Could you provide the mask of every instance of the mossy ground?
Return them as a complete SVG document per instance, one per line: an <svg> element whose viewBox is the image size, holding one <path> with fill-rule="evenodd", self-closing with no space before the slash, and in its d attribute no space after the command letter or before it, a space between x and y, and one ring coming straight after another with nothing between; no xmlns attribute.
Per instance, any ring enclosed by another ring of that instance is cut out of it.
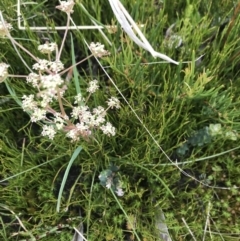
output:
<svg viewBox="0 0 240 241"><path fill-rule="evenodd" d="M145 23L144 32L154 48L179 61L193 61L176 65L163 63L147 64L156 61L149 53L134 45L119 27L115 34L106 33L113 45L109 47L98 30L90 31L73 32L75 52L82 58L87 55L83 37L88 41L103 42L111 53L111 57L101 60L102 66L110 66L107 71L156 141L173 162L187 162L179 165L186 173L201 181L201 183L183 174L167 158L96 63L92 60L79 68L81 85L83 92L87 81L97 77L100 81L101 88L95 96L92 105L103 104L109 95L117 95L121 101L121 110L109 112L109 119L117 129L117 136L109 138L96 132L95 140L83 141L73 144L60 133L52 142L41 136L41 126L30 123L30 118L13 99L3 82L0 86L0 181L12 177L0 184L0 240L34 240L32 236L47 240L72 240L73 228L83 221L85 237L90 241L97 240L137 240L132 231L128 218L135 224L135 229L141 240L159 240L155 227L155 216L156 210L162 209L166 217L166 223L173 240L193 240L183 221L183 217L197 240L238 240L240 233L240 191L234 187L240 187L240 156L239 149L227 151L238 147L240 127L239 68L240 63L239 26L239 16L233 17L237 7L236 1L185 1L181 0L161 1L122 1L136 22ZM14 30L10 34L35 55L39 56L37 47L43 35L60 43L62 34L44 33L18 30L16 20L16 1L1 0L0 8L6 20L13 24ZM27 19L35 14L36 18L30 20L31 25L64 24L64 18L46 1L38 5L26 5L21 9ZM116 201L112 193L100 184L98 177L102 171L108 169L111 164L119 167L118 175L121 180L125 194ZM0 38L0 60L9 64L11 74L29 74L17 55L9 40ZM104 24L117 23L107 1L83 1L82 3L92 16ZM79 145L83 148L69 173L61 203L60 213L56 212L57 197L63 174L74 151ZM18 98L34 91L23 79L11 78L7 82ZM183 42L179 48L169 47L165 38L166 29L175 22L174 33L182 38ZM91 24L88 16L83 13L77 4L73 17L77 25ZM62 60L67 65L72 62L67 45ZM68 98L74 98L74 85L69 87ZM20 52L30 66L34 63L25 53ZM16 214L28 231L24 231L18 221ZM196 64L194 59L201 55L205 56ZM49 233L47 237L40 236ZM128 216L123 213L122 207Z"/></svg>

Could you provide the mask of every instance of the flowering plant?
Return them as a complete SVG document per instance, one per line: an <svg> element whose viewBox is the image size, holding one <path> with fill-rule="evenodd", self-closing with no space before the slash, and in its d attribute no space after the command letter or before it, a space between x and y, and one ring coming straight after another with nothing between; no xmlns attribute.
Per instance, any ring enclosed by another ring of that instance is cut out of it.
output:
<svg viewBox="0 0 240 241"><path fill-rule="evenodd" d="M48 42L38 46L38 50L42 53L47 55L48 57L44 59L41 59L34 56L26 49L12 38L9 32L12 26L4 21L0 22L0 34L9 38L11 42L21 48L33 58L36 63L30 68L30 72L26 77L26 82L34 87L37 94L23 95L22 98L22 107L24 111L30 114L32 122L41 122L43 128L41 134L52 140L59 130L67 134L65 135L73 141L77 141L81 138L90 138L93 134L94 130L99 129L105 134L109 136L114 136L116 131L112 124L106 120L106 115L108 110L114 108L120 108L120 103L118 99L114 97L109 98L107 102L108 107L106 108L100 106L96 107L91 110L88 105L90 97L100 88L97 80L90 81L87 89L88 95L86 99L79 92L75 97L75 101L72 105L64 96L69 85L69 76L65 79L63 79L62 75L67 72L71 73L73 66L64 70L64 65L60 59L67 33L70 15L73 11L74 1L69 0L67 1L60 1L60 5L56 8L67 13L68 18L66 30L59 51L57 44ZM97 43L90 43L90 50L92 53L88 58L92 56L101 57L109 55L109 52L104 49L104 45ZM2 82L8 77L13 77L13 75L8 75L7 69L9 65L4 63L0 63L0 82ZM73 110L68 114L66 113L65 108L65 104ZM52 107L56 102L58 102L58 108L54 108ZM55 58L53 58L53 52L55 52Z"/></svg>
<svg viewBox="0 0 240 241"><path fill-rule="evenodd" d="M37 94L23 95L22 100L22 109L30 114L32 123L40 121L44 122L42 134L43 136L47 136L49 139L53 139L57 131L61 130L67 134L65 135L75 141L79 140L80 137L91 137L93 130L98 128L102 130L104 134L111 136L115 135L115 128L105 119L107 110L115 107L120 109L120 104L118 99L112 96L107 102L109 108L105 109L101 106L96 107L91 111L87 104L87 102L92 94L98 90L99 86L97 80L90 81L87 90L89 94L86 100L80 93L75 97L75 101L73 105L63 98L68 86L68 82L61 77L64 67L63 63L59 60L52 61L45 59L37 59L37 62L31 68L37 72L31 72L26 78L27 83L31 84L37 91ZM54 43L45 43L44 45L40 45L38 48L41 52L50 55L52 51L57 50L57 45ZM0 63L0 77L3 79L7 77L7 69L8 65L4 63ZM68 116L65 111L63 101L72 107L72 112ZM51 106L54 101L58 101L60 111L53 109ZM103 53L103 49L101 48L101 54ZM93 51L97 54L97 50Z"/></svg>

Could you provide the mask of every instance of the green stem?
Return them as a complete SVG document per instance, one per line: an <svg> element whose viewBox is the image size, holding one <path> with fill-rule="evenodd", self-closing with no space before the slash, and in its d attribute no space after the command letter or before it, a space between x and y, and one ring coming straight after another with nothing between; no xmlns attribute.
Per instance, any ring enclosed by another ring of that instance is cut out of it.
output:
<svg viewBox="0 0 240 241"><path fill-rule="evenodd" d="M113 190L111 188L108 190L110 190L114 198L123 212L131 226L133 230L133 232L136 237L138 241L142 241L141 240L138 235L135 229L135 227L131 220L128 216L124 209L120 203Z"/></svg>

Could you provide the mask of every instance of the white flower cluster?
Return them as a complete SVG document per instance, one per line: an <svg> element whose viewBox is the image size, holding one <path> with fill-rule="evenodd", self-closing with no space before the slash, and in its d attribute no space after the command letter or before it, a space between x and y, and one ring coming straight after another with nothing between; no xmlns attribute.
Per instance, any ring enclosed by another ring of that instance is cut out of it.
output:
<svg viewBox="0 0 240 241"><path fill-rule="evenodd" d="M6 22L2 23L4 22L0 21L0 36L3 37L7 35L9 30L13 29L12 28L12 25Z"/></svg>
<svg viewBox="0 0 240 241"><path fill-rule="evenodd" d="M95 108L91 111L89 107L85 103L85 99L80 95L76 95L74 104L78 103L78 105L73 107L71 114L71 118L73 118L76 124L69 126L64 129L68 131L66 135L70 138L75 141L79 140L79 137L90 137L95 129L100 129L105 134L109 136L113 136L116 134L116 130L109 121L108 123L105 118L107 111L110 107L104 109L101 105ZM89 83L89 87L87 89L88 92L93 93L99 88L97 80L94 80ZM112 97L106 102L109 103L114 98L116 99L115 105L111 105L111 108L115 107L120 109L120 102L114 97Z"/></svg>
<svg viewBox="0 0 240 241"><path fill-rule="evenodd" d="M98 42L96 43L92 42L89 47L90 47L90 49L93 55L97 57L101 57L100 58L104 56L106 56L110 54L108 51L104 49L104 45L102 45L102 44Z"/></svg>
<svg viewBox="0 0 240 241"><path fill-rule="evenodd" d="M55 123L47 118L47 113L54 115L54 121L58 116L58 121L60 117L64 120L62 116L50 107L52 102L59 99L63 95L67 88L64 82L59 73L64 68L63 64L59 61L49 61L45 59L38 59L38 62L33 65L33 69L37 71L37 73L32 72L27 76L26 81L39 91L37 95L32 95L26 96L25 94L22 98L22 106L23 110L29 112L31 115L31 122L44 121L48 121L55 124L56 128L59 127L59 121ZM54 136L53 132L49 131L54 128L51 125L47 127L45 126L43 129L42 135L48 135L51 140ZM48 50L56 48L56 43L45 45L40 45L37 49L45 51L47 47Z"/></svg>
<svg viewBox="0 0 240 241"><path fill-rule="evenodd" d="M79 94L75 98L75 103L82 103L72 108L72 112L70 114L71 122L70 124L65 121L61 119L61 115L58 113L58 120L54 120L54 121L58 127L54 129L52 125L44 128L44 135L48 135L50 139L56 133L55 129L62 130L66 132L66 136L74 141L78 141L81 137L84 138L88 138L93 135L94 130L99 129L103 131L103 133L109 136L114 136L116 133L115 127L113 127L111 123L107 122L105 118L107 109L104 109L101 105L95 108L91 111L89 107L84 103L84 99ZM68 117L64 119L68 119Z"/></svg>
<svg viewBox="0 0 240 241"><path fill-rule="evenodd" d="M56 6L56 8L62 11L67 13L68 14L73 13L73 8L75 4L76 3L72 0L67 0L69 1L60 1L60 5Z"/></svg>
<svg viewBox="0 0 240 241"><path fill-rule="evenodd" d="M7 68L10 66L5 63L0 63L0 84L2 82L7 78L8 74Z"/></svg>
<svg viewBox="0 0 240 241"><path fill-rule="evenodd" d="M37 88L39 92L38 94L38 98L41 99L40 103L39 103L41 107L47 107L52 100L54 99L58 99L59 95L63 95L67 88L63 80L58 72L59 72L64 69L64 68L63 64L59 61L49 61L45 59L39 59L38 62L33 65L33 69L38 71L38 73L33 72L28 75L26 79L28 83L30 83L33 87ZM25 96L23 103L23 109L26 111L32 111L32 109L27 107L25 104L26 98Z"/></svg>
<svg viewBox="0 0 240 241"><path fill-rule="evenodd" d="M33 65L33 69L40 71L52 71L56 73L57 72L59 72L64 69L64 65L60 62L62 61L49 61L45 59L40 59L39 58L38 63L37 63Z"/></svg>
<svg viewBox="0 0 240 241"><path fill-rule="evenodd" d="M107 102L107 103L109 107L109 108L113 109L114 108L119 109L120 108L120 104L119 100L115 97L111 97Z"/></svg>
<svg viewBox="0 0 240 241"><path fill-rule="evenodd" d="M71 106L72 110L69 116L67 116L64 110L63 99L66 104L66 100L62 97L67 89L67 85L61 77L60 71L64 69L63 64L59 61L49 61L45 59L38 59L38 62L33 65L33 69L37 71L36 73L33 72L28 75L26 79L28 83L32 85L39 92L35 95L32 94L28 96L24 95L22 98L22 106L23 110L29 112L31 116L31 121L34 122L43 121L44 123L42 133L43 136L47 136L49 139L53 139L57 131L62 131L73 141L77 141L81 138L88 138L93 135L93 133L96 129L100 129L105 134L109 136L114 136L116 132L115 127L113 127L111 123L106 121L105 117L108 109L116 108L120 108L120 103L118 99L114 97L109 98L107 102L108 107L105 110L101 105L91 110L86 104L89 98L99 87L97 80L90 81L86 91L89 93L87 100L80 94L75 97L74 106ZM51 107L55 101L58 101L61 113ZM49 44L47 48L51 47L56 49L55 44L51 45ZM41 50L45 47L41 46L37 49ZM6 69L8 65L2 67ZM1 64L0 66L0 70L1 72Z"/></svg>
<svg viewBox="0 0 240 241"><path fill-rule="evenodd" d="M45 44L41 45L38 46L38 50L43 53L45 54L49 54L55 50L56 50L57 46L57 45L56 43L52 43L46 42Z"/></svg>
<svg viewBox="0 0 240 241"><path fill-rule="evenodd" d="M99 88L98 81L96 80L94 80L89 83L89 87L87 88L87 92L92 93L93 93Z"/></svg>

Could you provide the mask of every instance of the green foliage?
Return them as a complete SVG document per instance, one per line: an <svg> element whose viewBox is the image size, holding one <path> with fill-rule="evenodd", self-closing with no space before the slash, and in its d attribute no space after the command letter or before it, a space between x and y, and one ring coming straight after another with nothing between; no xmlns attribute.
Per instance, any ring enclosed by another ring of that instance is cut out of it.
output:
<svg viewBox="0 0 240 241"><path fill-rule="evenodd" d="M85 237L89 240L138 240L158 240L159 235L155 228L155 212L160 206L166 217L166 223L173 240L190 240L189 230L182 221L183 217L198 241L203 239L203 229L209 213L211 219L210 226L211 233L206 235L206 240L233 240L238 238L240 222L239 188L240 158L238 143L240 129L239 66L240 59L238 34L240 21L236 19L230 32L228 32L228 23L222 31L221 25L233 15L235 1L175 1L121 1L137 22L145 24L143 31L155 49L164 53L179 61L191 61L178 66L163 63L149 64L157 60L144 50L135 45L118 27L116 34L110 34L104 31L111 42L111 47L98 31L72 32L72 37L68 37L63 56L63 62L67 67L79 57L84 58L88 54L83 39L87 41L103 42L111 53L109 57L100 60L102 66L111 66L105 69L156 141L154 141L128 105L93 59L74 70L74 80L70 81L67 96L72 101L76 91L85 93L87 81L96 78L100 80L100 89L89 105L104 105L108 95L117 95L121 101L120 111L110 110L108 119L117 129L117 135L110 138L96 132L93 139L82 140L75 144L70 142L60 133L51 141L41 135L41 126L30 122L28 115L22 111L16 100L35 91L21 78L9 78L6 84L0 84L0 240L34 240L33 237L41 236L41 240L71 240L73 229L83 223ZM12 23L14 28L10 34L35 55L39 56L37 48L43 36L61 43L61 33L23 31L17 30L15 7L16 1L2 0L0 6L6 20ZM23 10L25 19L29 24L45 26L65 25L65 17L54 9L55 3L50 1L38 1L35 5L25 4ZM73 17L75 24L91 24L90 15L103 24L117 24L107 1L90 1L78 1ZM9 74L28 74L28 70L17 56L9 40L0 38L0 62L7 62L10 66ZM171 32L183 40L182 47L170 48L164 35L171 24L175 24ZM121 180L124 196L116 198L114 191ZM109 177L113 179L113 190L104 188ZM32 59L26 54L21 52L26 63L31 67ZM191 178L181 173L174 164L189 161L179 165ZM73 158L73 153L81 145L82 151ZM169 158L160 151L156 143L159 143ZM88 13L81 9L80 2L84 5ZM61 202L58 213L55 206ZM201 60L194 62L203 53ZM18 220L24 224L25 231ZM194 178L204 183L198 183Z"/></svg>

